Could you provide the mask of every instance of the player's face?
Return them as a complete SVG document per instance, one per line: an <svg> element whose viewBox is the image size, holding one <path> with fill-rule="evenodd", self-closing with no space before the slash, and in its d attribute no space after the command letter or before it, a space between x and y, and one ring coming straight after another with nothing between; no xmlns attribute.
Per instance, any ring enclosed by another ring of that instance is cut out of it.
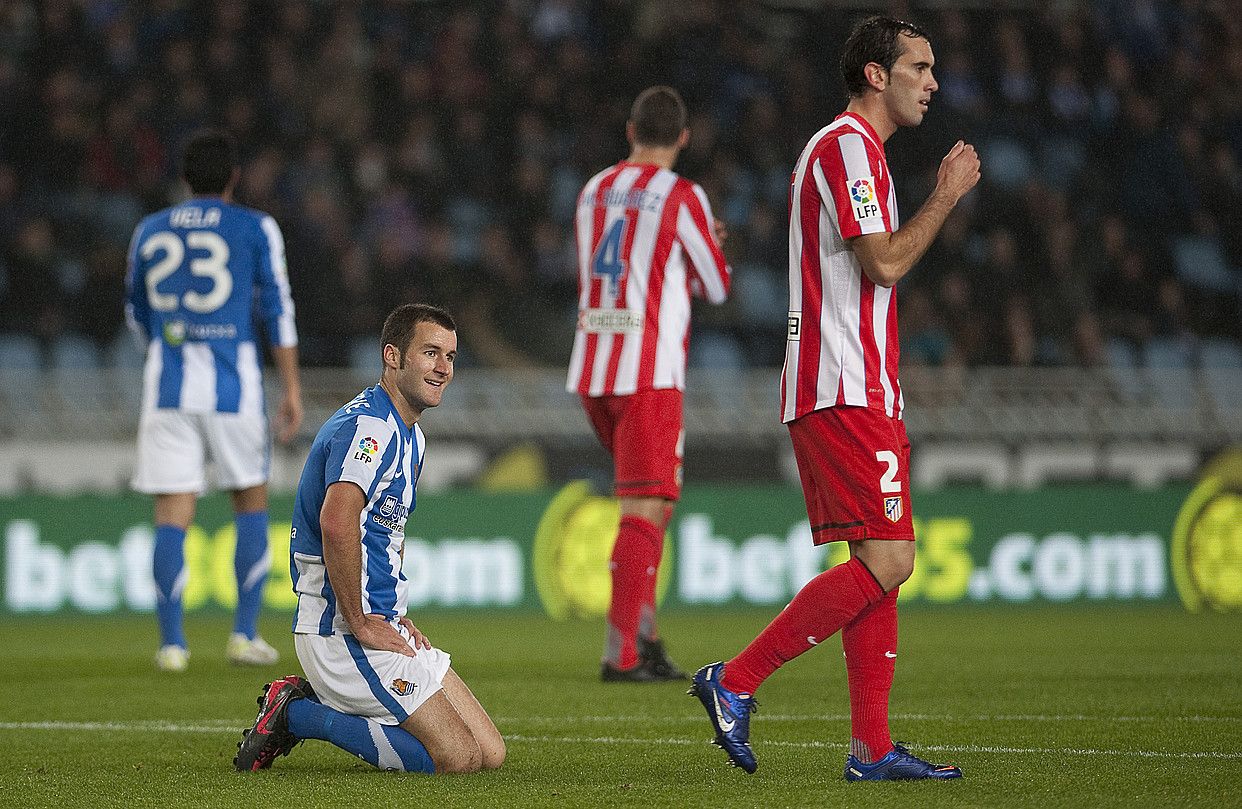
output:
<svg viewBox="0 0 1242 809"><path fill-rule="evenodd" d="M934 58L930 44L925 38L900 35L898 39L902 46L902 53L889 72L889 82L884 94L888 113L896 125L908 127L919 125L927 111L932 94L939 88L932 74Z"/></svg>
<svg viewBox="0 0 1242 809"><path fill-rule="evenodd" d="M395 375L396 386L402 395L417 412L436 406L440 403L444 390L453 378L455 357L457 353L457 334L429 320L417 324L409 346Z"/></svg>

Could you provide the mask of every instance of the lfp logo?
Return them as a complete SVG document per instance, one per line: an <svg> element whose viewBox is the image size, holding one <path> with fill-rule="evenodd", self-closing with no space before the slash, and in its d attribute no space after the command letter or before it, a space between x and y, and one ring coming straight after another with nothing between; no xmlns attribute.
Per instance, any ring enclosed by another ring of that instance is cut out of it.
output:
<svg viewBox="0 0 1242 809"><path fill-rule="evenodd" d="M865 221L878 219L881 215L872 178L867 177L854 180L850 186L849 191L852 203L852 209L855 219L861 223Z"/></svg>
<svg viewBox="0 0 1242 809"><path fill-rule="evenodd" d="M354 459L366 463L372 462L374 454L378 451L378 442L373 438L368 436L361 439L358 444L358 451L354 454Z"/></svg>

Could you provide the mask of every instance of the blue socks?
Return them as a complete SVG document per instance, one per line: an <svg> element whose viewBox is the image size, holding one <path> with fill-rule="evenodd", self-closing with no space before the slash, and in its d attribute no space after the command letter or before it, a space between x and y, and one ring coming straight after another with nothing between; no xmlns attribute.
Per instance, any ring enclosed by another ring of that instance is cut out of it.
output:
<svg viewBox="0 0 1242 809"><path fill-rule="evenodd" d="M435 767L425 747L417 738L398 726L385 725L361 717L345 714L309 699L295 699L288 704L287 715L289 732L302 739L317 739L326 741L364 760L380 769L409 772L434 773Z"/></svg>
<svg viewBox="0 0 1242 809"><path fill-rule="evenodd" d="M268 511L262 511L237 514L235 518L236 542L234 565L238 588L238 601L235 614L234 632L242 634L249 639L255 639L257 632L257 623L264 588L271 563L268 551Z"/></svg>
<svg viewBox="0 0 1242 809"><path fill-rule="evenodd" d="M182 625L182 594L186 585L187 573L184 561L184 550L185 530L173 525L157 525L155 532L155 542L153 556L153 572L157 590L157 614L161 638L161 646L172 645L187 647Z"/></svg>

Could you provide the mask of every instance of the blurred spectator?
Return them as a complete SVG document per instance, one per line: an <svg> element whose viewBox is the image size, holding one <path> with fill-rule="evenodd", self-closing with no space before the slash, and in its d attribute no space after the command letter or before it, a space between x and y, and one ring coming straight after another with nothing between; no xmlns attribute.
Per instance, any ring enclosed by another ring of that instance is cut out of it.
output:
<svg viewBox="0 0 1242 809"><path fill-rule="evenodd" d="M0 9L0 189L0 330L38 335L46 342L72 330L107 345L117 273L100 266L123 252L136 219L181 197L174 155L189 132L207 123L227 127L242 141L246 169L238 200L272 212L285 231L307 364L345 364L354 338L371 333L393 300L424 299L465 315L466 362L564 365L574 306L572 220L578 188L618 152L629 101L644 85L676 84L690 107L692 139L677 168L701 184L730 228L739 276L737 301L712 315L711 329L736 340L752 364L780 362L787 255L787 186L799 148L843 103L836 67L841 38L859 12L823 4L664 0L588 3L577 0L484 0L478 3L158 2L14 1ZM899 198L920 198L943 152L959 137L978 143L984 161L982 183L899 291L909 351L920 363L1092 364L1110 337L1143 343L1151 335L1242 338L1238 291L1242 286L1242 32L1226 3L1096 0L1021 11L919 6L916 15L932 31L941 88L926 121L898 156ZM1207 257L1213 271L1182 272Z"/></svg>

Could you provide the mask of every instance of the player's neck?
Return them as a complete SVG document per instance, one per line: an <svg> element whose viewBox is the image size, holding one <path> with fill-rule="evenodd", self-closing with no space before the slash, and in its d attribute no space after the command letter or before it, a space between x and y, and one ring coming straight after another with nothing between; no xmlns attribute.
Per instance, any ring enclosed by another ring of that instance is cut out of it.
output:
<svg viewBox="0 0 1242 809"><path fill-rule="evenodd" d="M677 159L680 150L675 147L651 147L635 145L625 162L641 165L654 165L667 170L671 170Z"/></svg>
<svg viewBox="0 0 1242 809"><path fill-rule="evenodd" d="M864 119L872 128L880 139L882 143L887 141L897 129L896 123L891 120L878 94L871 93L860 97L851 98L845 111Z"/></svg>
<svg viewBox="0 0 1242 809"><path fill-rule="evenodd" d="M394 384L382 377L378 385L383 389L390 399L407 429L411 428L419 419L421 412L413 407L403 395L399 392Z"/></svg>

